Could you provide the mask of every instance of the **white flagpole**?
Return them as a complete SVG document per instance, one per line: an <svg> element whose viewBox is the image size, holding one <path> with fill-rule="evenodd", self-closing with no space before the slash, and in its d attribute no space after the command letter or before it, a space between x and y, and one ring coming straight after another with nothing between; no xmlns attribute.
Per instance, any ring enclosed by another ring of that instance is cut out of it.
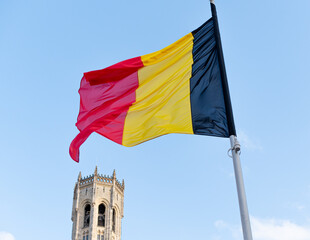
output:
<svg viewBox="0 0 310 240"><path fill-rule="evenodd" d="M252 240L252 234L248 209L246 197L244 184L242 171L239 154L240 154L240 145L238 141L236 136L232 135L233 136L230 136L231 149L233 161L235 176L236 183L238 196L240 212L244 240Z"/></svg>
<svg viewBox="0 0 310 240"><path fill-rule="evenodd" d="M225 66L221 41L216 10L214 0L210 0L211 6L212 16L214 24L214 30L219 61L221 74L225 105L226 109L227 121L228 126L231 145L230 149L232 153L233 162L238 196L239 204L243 233L244 240L252 240L252 234L247 204L245 191L243 178L240 160L239 156L240 152L240 145L237 140L231 104L227 79Z"/></svg>

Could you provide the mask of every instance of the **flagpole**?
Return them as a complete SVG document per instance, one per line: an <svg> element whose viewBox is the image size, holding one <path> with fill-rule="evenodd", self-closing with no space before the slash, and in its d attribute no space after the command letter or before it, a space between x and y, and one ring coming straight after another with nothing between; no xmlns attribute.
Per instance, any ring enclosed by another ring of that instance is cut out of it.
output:
<svg viewBox="0 0 310 240"><path fill-rule="evenodd" d="M237 139L231 103L226 72L221 41L218 23L216 8L214 2L214 0L210 0L212 14L212 18L214 23L214 33L217 47L222 83L227 119L227 121L229 132L231 147L230 149L232 153L233 162L236 182L239 204L240 213L243 233L244 240L252 240L252 234L248 209L243 178L242 170L240 160L240 145Z"/></svg>
<svg viewBox="0 0 310 240"><path fill-rule="evenodd" d="M236 136L232 135L233 136L230 136L231 149L233 161L235 176L237 189L239 204L242 227L244 240L252 240L252 234L248 209L245 190L242 171L240 159L239 154L240 156L240 145L238 141Z"/></svg>

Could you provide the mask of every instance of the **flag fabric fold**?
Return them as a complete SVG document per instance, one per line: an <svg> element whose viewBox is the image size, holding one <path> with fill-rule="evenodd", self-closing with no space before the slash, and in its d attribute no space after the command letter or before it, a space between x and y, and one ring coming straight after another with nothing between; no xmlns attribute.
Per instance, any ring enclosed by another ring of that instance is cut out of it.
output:
<svg viewBox="0 0 310 240"><path fill-rule="evenodd" d="M125 146L133 146L165 134L174 133L195 134L222 137L229 137L221 77L215 38L214 33L213 19L211 18L200 27L160 51L123 61L101 70L84 73L79 91L80 97L80 110L76 125L80 132L72 142L70 146L70 155L75 161L79 162L79 148L92 132L96 132L115 142Z"/></svg>

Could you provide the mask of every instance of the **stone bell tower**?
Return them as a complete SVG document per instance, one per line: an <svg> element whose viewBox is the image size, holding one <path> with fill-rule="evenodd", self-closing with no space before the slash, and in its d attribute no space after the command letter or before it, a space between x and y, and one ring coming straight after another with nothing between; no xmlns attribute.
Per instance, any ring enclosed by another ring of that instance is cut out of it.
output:
<svg viewBox="0 0 310 240"><path fill-rule="evenodd" d="M71 218L73 223L72 230L72 240L121 240L121 220L123 217L124 193L124 179L121 184L116 178L115 169L112 176L101 175L97 173L97 166L92 176L82 177L80 171L74 190L72 213L72 217Z"/></svg>

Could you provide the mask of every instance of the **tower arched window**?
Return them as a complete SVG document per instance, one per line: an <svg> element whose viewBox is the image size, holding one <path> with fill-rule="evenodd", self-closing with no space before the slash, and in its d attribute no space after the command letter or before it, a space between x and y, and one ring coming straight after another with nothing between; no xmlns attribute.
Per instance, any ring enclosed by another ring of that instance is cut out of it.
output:
<svg viewBox="0 0 310 240"><path fill-rule="evenodd" d="M115 232L116 226L116 213L115 209L113 209L112 218L112 231Z"/></svg>
<svg viewBox="0 0 310 240"><path fill-rule="evenodd" d="M105 212L106 208L104 204L100 204L98 208L98 226L103 226L104 228L105 224Z"/></svg>
<svg viewBox="0 0 310 240"><path fill-rule="evenodd" d="M87 204L84 209L84 227L89 227L90 221L90 212L91 208L90 204Z"/></svg>

